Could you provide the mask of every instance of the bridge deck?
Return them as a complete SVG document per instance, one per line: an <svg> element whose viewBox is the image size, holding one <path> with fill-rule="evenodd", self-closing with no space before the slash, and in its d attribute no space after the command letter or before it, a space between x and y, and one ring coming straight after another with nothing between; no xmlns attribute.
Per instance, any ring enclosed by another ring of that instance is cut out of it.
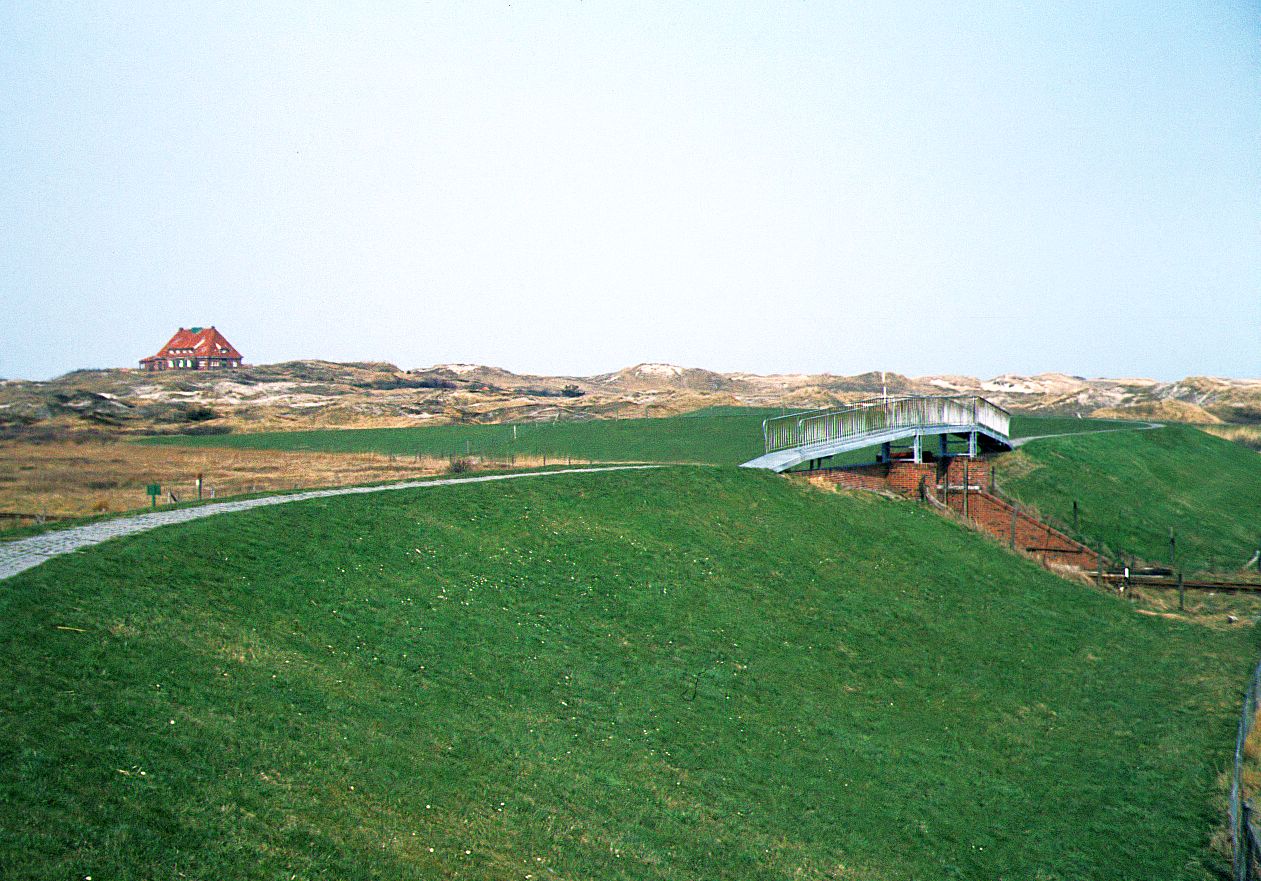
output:
<svg viewBox="0 0 1261 881"><path fill-rule="evenodd" d="M939 435L975 436L978 445L993 449L1010 449L1009 413L979 396L917 396L863 402L838 410L794 414L765 421L763 426L765 451L763 455L744 463L741 467L767 469L781 472L803 462L909 438Z"/></svg>

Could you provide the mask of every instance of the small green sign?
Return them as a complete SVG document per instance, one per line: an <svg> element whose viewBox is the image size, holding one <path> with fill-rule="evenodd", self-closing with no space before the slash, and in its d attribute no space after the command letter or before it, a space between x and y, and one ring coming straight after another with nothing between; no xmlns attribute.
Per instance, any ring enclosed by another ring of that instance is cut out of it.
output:
<svg viewBox="0 0 1261 881"><path fill-rule="evenodd" d="M155 497L161 495L161 489L159 483L151 483L147 485L147 494Z"/></svg>

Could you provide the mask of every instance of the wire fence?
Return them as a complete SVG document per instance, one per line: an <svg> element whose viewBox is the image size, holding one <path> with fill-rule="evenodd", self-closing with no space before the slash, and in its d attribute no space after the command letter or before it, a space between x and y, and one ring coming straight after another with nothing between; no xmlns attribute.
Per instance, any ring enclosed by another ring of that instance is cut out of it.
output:
<svg viewBox="0 0 1261 881"><path fill-rule="evenodd" d="M1243 781L1248 739L1255 724L1258 706L1258 691L1261 686L1261 662L1252 673L1246 692L1237 735L1229 800L1229 816L1231 833L1233 878L1237 881L1254 881L1261 878L1261 834L1254 821L1254 809L1250 798L1245 796Z"/></svg>
<svg viewBox="0 0 1261 881"><path fill-rule="evenodd" d="M1189 554L1183 544L1183 523L1169 522L1170 538L1178 537L1175 544L1167 545L1164 553L1149 554L1145 559L1108 541L1108 526L1096 511L1073 502L1072 509L1059 512L1020 501L1016 494L1005 489L1002 472L995 468L991 473L990 492L1011 503L1020 505L1022 509L1072 538L1100 553L1110 565L1125 566L1135 569L1149 565L1175 572L1261 575L1261 539L1257 543L1257 550L1249 554L1231 554L1219 547L1207 548L1202 541ZM1117 519L1115 512L1110 520Z"/></svg>

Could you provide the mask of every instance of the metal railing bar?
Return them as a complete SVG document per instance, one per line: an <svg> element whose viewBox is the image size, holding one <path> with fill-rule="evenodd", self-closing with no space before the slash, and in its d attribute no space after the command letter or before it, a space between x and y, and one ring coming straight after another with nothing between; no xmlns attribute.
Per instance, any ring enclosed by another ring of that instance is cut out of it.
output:
<svg viewBox="0 0 1261 881"><path fill-rule="evenodd" d="M767 453L785 449L856 437L893 428L938 427L948 425L976 425L1005 438L1009 436L1010 412L976 395L943 395L939 396L907 396L856 402L835 410L812 411L769 418L763 421L764 448Z"/></svg>

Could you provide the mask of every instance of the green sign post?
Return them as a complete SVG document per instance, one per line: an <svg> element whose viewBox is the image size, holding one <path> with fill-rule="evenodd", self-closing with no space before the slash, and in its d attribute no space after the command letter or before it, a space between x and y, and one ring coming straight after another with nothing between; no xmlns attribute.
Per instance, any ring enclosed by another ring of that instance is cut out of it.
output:
<svg viewBox="0 0 1261 881"><path fill-rule="evenodd" d="M161 493L161 486L157 483L151 483L146 486L147 493L150 497L152 507L156 508L156 499Z"/></svg>

